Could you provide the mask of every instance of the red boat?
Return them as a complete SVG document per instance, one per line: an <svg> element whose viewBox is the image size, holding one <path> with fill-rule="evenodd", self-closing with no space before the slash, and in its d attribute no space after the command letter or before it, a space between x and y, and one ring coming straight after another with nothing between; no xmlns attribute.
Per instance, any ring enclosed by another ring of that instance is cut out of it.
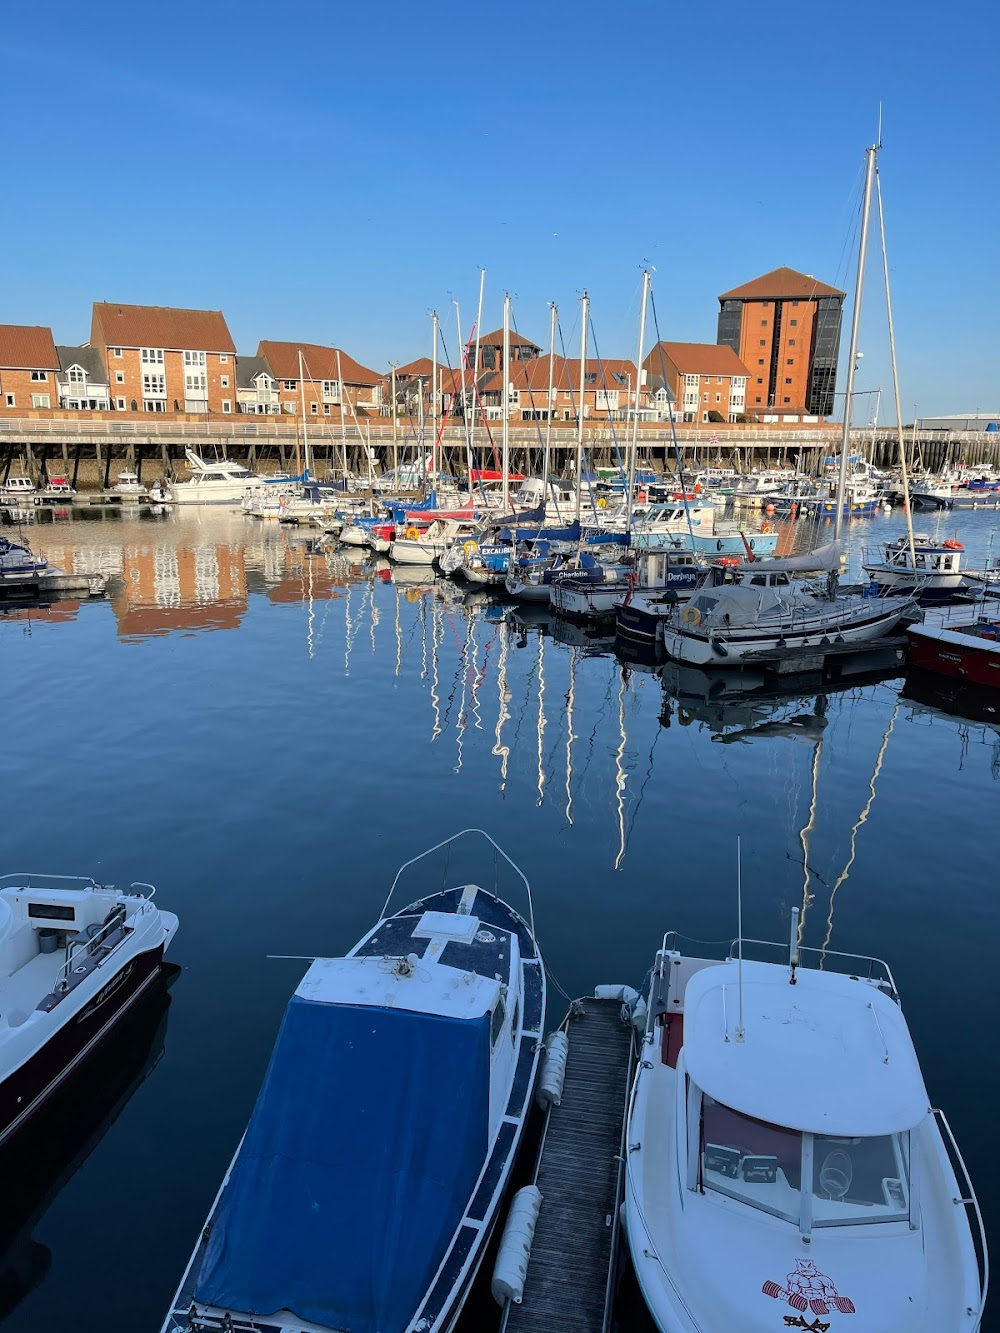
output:
<svg viewBox="0 0 1000 1333"><path fill-rule="evenodd" d="M990 613L984 615L981 608L951 608L950 616L911 626L907 631L909 642L909 666L980 686L1000 687L1000 604L995 604Z"/></svg>

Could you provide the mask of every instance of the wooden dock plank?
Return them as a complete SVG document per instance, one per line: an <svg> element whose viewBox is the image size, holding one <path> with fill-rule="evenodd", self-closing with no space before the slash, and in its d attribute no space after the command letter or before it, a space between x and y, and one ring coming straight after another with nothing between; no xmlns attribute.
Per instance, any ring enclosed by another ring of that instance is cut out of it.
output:
<svg viewBox="0 0 1000 1333"><path fill-rule="evenodd" d="M510 1333L602 1333L612 1256L619 1173L618 1162L631 1063L631 1033L622 1021L619 1001L590 999L583 1001L583 1014L569 1019L569 1052L561 1105L550 1112L534 1181L543 1195L528 1268L522 1304L508 1307L504 1328Z"/></svg>

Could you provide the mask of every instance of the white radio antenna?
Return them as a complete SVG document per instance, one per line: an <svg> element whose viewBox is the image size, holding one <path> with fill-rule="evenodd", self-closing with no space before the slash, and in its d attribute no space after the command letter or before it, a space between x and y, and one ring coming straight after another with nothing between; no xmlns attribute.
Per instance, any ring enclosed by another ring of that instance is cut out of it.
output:
<svg viewBox="0 0 1000 1333"><path fill-rule="evenodd" d="M745 1031L743 1019L743 995L742 976L743 954L742 901L741 848L741 840L738 834L737 839L737 894L738 916L738 1020L735 1033L736 1042L741 1042L745 1041Z"/></svg>

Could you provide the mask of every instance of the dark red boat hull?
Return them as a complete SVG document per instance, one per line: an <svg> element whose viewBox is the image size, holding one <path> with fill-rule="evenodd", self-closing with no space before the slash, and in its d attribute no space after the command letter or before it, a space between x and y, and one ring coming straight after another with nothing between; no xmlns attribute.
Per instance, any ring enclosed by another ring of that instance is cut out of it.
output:
<svg viewBox="0 0 1000 1333"><path fill-rule="evenodd" d="M24 1063L0 1084L0 1144L7 1141L100 1044L137 999L150 987L160 970L164 947L162 943L157 948L138 955L127 963L105 983L93 998Z"/></svg>
<svg viewBox="0 0 1000 1333"><path fill-rule="evenodd" d="M909 646L908 662L912 667L972 684L1000 689L1000 654L990 650L989 641L981 641L969 634L967 642L955 642L956 634L942 640L912 631L908 632Z"/></svg>

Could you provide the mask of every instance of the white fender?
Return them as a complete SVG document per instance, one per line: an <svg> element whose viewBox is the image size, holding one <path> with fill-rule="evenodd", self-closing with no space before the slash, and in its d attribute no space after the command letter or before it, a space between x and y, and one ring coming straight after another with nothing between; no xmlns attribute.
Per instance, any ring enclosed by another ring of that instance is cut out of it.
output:
<svg viewBox="0 0 1000 1333"><path fill-rule="evenodd" d="M501 1307L511 1300L518 1304L522 1301L528 1261L542 1198L540 1190L534 1184L522 1188L514 1195L501 1239L491 1284L492 1296Z"/></svg>
<svg viewBox="0 0 1000 1333"><path fill-rule="evenodd" d="M594 998L603 999L615 999L620 1000L632 1007L639 998L639 992L627 985L609 985L595 986Z"/></svg>
<svg viewBox="0 0 1000 1333"><path fill-rule="evenodd" d="M568 1038L564 1032L556 1032L549 1037L542 1063L536 1095L537 1104L544 1110L560 1104L565 1077L569 1046Z"/></svg>

